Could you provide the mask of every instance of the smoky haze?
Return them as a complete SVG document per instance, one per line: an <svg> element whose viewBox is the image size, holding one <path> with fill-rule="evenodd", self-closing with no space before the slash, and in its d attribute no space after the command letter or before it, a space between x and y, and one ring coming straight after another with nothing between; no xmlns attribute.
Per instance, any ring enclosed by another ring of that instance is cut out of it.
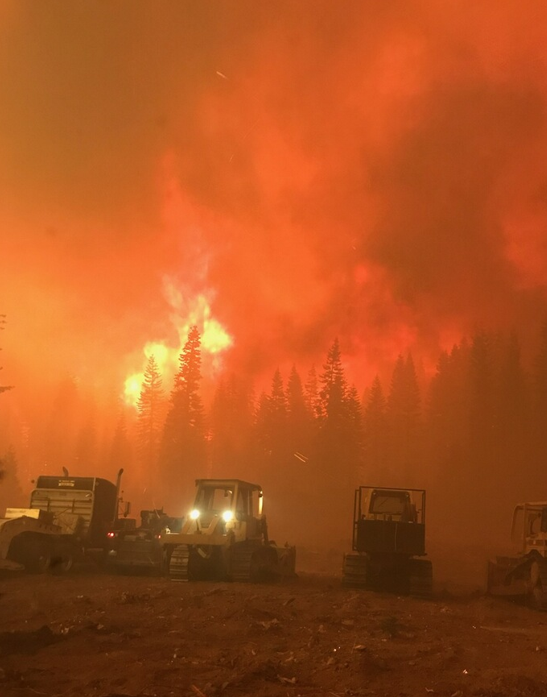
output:
<svg viewBox="0 0 547 697"><path fill-rule="evenodd" d="M541 0L472 2L467 0L257 2L245 0L90 3L80 0L10 1L0 8L0 180L2 240L0 309L9 319L2 337L4 374L18 389L9 395L20 419L39 410L35 400L68 374L112 403L122 394L126 375L143 369L143 345L156 341L179 347L177 329L196 296L206 295L212 315L233 339L220 367L259 379L280 366L320 364L334 336L338 336L350 378L363 390L378 372L385 378L398 355L409 350L430 375L440 353L476 327L516 329L524 341L535 335L545 315L547 272L547 132L545 119L547 36L547 6Z"/></svg>

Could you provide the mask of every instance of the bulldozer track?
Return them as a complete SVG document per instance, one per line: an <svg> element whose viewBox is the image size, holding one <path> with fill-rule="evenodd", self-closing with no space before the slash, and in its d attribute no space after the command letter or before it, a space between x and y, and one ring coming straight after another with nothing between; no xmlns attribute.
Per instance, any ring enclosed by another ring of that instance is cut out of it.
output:
<svg viewBox="0 0 547 697"><path fill-rule="evenodd" d="M423 598L427 598L431 597L433 589L432 562L428 560L418 559L411 559L409 562L409 594L414 597Z"/></svg>
<svg viewBox="0 0 547 697"><path fill-rule="evenodd" d="M174 548L170 558L169 567L169 575L171 580L184 582L189 580L188 572L190 551L187 545L179 545Z"/></svg>
<svg viewBox="0 0 547 697"><path fill-rule="evenodd" d="M364 588L370 588L370 581L368 571L368 561L366 556L360 554L350 553L344 555L343 574L342 584L347 587Z"/></svg>
<svg viewBox="0 0 547 697"><path fill-rule="evenodd" d="M231 571L230 575L232 580L236 582L248 582L252 580L253 562L252 558L255 551L255 548L242 545L236 545L232 552L231 567Z"/></svg>

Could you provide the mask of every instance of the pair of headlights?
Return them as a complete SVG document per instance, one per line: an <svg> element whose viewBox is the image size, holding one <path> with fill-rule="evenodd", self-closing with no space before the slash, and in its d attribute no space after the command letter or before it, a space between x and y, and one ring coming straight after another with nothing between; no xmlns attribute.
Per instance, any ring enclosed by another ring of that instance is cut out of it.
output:
<svg viewBox="0 0 547 697"><path fill-rule="evenodd" d="M229 522L233 520L234 516L233 512L229 510L227 510L222 513L222 518L225 522ZM200 516L200 511L197 509L195 509L190 512L190 518L193 520L197 520Z"/></svg>

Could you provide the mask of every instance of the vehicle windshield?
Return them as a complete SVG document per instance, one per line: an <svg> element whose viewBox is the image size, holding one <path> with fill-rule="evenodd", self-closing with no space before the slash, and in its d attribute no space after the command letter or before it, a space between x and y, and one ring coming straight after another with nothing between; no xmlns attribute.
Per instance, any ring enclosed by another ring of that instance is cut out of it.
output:
<svg viewBox="0 0 547 697"><path fill-rule="evenodd" d="M231 508L233 497L233 489L221 487L203 487L199 492L196 501L196 508L202 511L208 510L209 511L222 512Z"/></svg>
<svg viewBox="0 0 547 697"><path fill-rule="evenodd" d="M371 500L370 513L376 514L397 515L402 515L410 502L410 498L408 492L380 492L376 491L372 493Z"/></svg>

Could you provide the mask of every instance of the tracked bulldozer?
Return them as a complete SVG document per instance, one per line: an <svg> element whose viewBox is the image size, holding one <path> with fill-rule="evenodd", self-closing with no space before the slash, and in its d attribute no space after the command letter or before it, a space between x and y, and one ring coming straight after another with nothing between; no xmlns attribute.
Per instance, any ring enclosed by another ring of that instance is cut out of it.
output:
<svg viewBox="0 0 547 697"><path fill-rule="evenodd" d="M287 545L279 547L269 538L266 518L263 512L263 492L261 486L236 479L197 479L194 505L179 533L166 529L159 535L164 554L164 567L171 579L182 581L215 580L227 580L245 582L254 582L295 577L295 548Z"/></svg>
<svg viewBox="0 0 547 697"><path fill-rule="evenodd" d="M499 556L489 561L487 569L487 590L488 594L509 599L522 600L536 609L547 610L547 502L519 503L515 508L512 522L511 537L515 547L515 553L511 556Z"/></svg>
<svg viewBox="0 0 547 697"><path fill-rule="evenodd" d="M426 491L421 489L401 489L361 486L355 491L352 545L352 552L344 555L343 566L343 585L377 591L386 591L422 597L430 597L432 590L432 565L430 561L422 558L426 555L425 544L425 513Z"/></svg>

